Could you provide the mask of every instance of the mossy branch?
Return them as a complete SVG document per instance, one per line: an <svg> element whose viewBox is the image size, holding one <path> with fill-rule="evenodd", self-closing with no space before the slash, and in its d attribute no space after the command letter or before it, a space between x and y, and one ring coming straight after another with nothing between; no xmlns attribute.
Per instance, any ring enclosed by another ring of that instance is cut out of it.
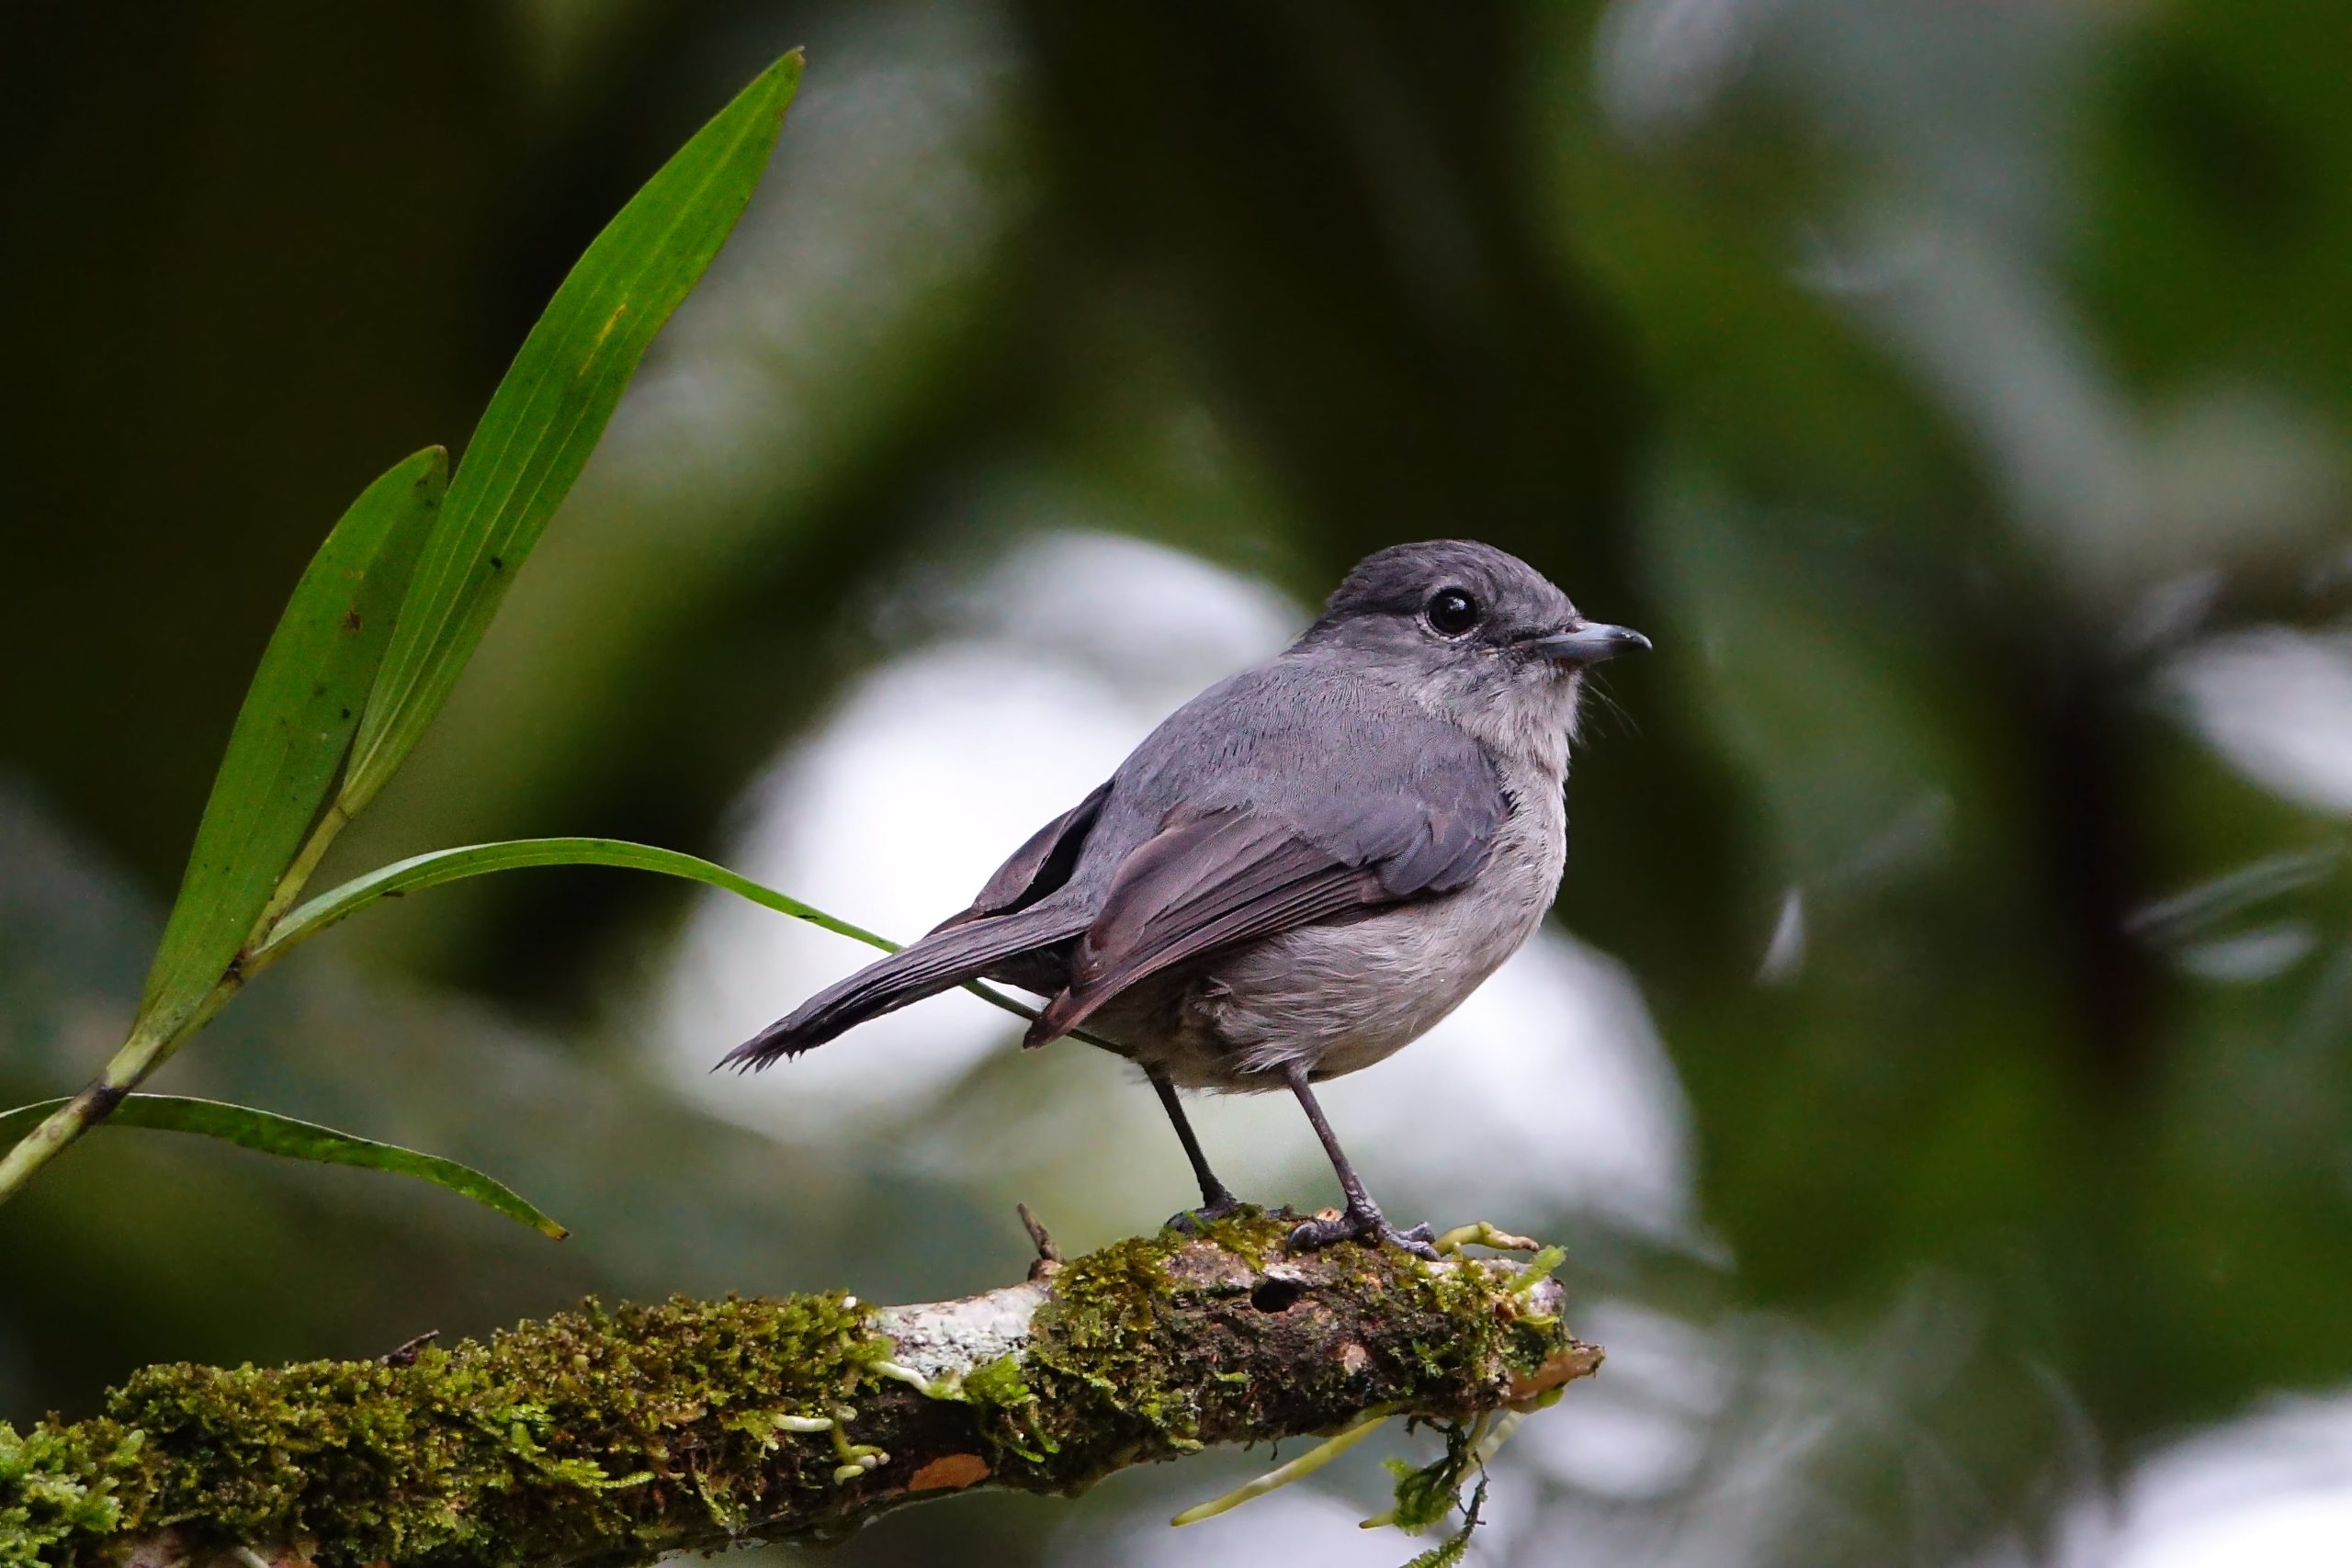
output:
<svg viewBox="0 0 2352 1568"><path fill-rule="evenodd" d="M755 1539L836 1536L893 1506L983 1485L1069 1495L1117 1470L1217 1444L1259 1442L1336 1428L1382 1406L1448 1419L1541 1400L1600 1359L1560 1325L1561 1287L1510 1261L1451 1258L1435 1264L1350 1244L1303 1258L1283 1254L1283 1220L1252 1213L1193 1238L1172 1234L1123 1242L1001 1290L957 1302L876 1309L840 1294L580 1310L473 1341L365 1362L318 1362L271 1370L152 1366L109 1394L103 1416L0 1433L0 1564L316 1563L327 1568L379 1563L625 1564Z"/></svg>

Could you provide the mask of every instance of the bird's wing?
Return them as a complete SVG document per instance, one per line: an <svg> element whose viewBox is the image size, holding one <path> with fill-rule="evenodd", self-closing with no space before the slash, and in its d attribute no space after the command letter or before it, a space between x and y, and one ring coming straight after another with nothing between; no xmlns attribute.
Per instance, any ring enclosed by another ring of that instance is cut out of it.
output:
<svg viewBox="0 0 2352 1568"><path fill-rule="evenodd" d="M990 877L969 907L935 926L933 934L985 918L1016 912L1033 905L1066 884L1111 791L1113 783L1106 781L1068 811L1052 819L1022 844Z"/></svg>
<svg viewBox="0 0 2352 1568"><path fill-rule="evenodd" d="M1498 782L1483 755L1472 750L1470 764L1393 779L1376 792L1334 792L1309 810L1285 814L1255 807L1179 808L1119 863L1100 912L1076 944L1067 987L1052 999L1027 1038L1035 1045L1066 1033L1115 995L1153 973L1209 951L1367 908L1446 893L1467 883L1484 863L1508 808Z"/></svg>

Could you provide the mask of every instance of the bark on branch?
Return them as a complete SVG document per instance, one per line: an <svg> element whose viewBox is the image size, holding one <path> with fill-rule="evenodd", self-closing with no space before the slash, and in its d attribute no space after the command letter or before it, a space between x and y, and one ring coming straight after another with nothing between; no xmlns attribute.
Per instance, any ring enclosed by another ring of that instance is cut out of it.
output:
<svg viewBox="0 0 2352 1568"><path fill-rule="evenodd" d="M841 1295L709 1301L564 1314L447 1349L403 1350L406 1364L319 1362L270 1370L153 1366L111 1393L103 1416L0 1433L0 1562L154 1567L254 1558L335 1568L455 1562L619 1565L755 1539L838 1535L890 1506L982 1485L1071 1494L1113 1471L1217 1444L1257 1442L1330 1429L1384 1407L1447 1420L1544 1399L1600 1360L1561 1325L1561 1287L1511 1261L1452 1258L1436 1264L1349 1244L1306 1258L1283 1255L1284 1221L1252 1214L1191 1239L1172 1233L1120 1243L1007 1288L952 1303L875 1309Z"/></svg>

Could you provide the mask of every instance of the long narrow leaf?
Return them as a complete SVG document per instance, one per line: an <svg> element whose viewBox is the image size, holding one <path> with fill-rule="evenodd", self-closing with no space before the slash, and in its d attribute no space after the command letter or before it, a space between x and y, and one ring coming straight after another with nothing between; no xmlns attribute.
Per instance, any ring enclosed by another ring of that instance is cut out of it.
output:
<svg viewBox="0 0 2352 1568"><path fill-rule="evenodd" d="M374 1169L418 1178L465 1196L559 1240L568 1234L564 1227L494 1179L458 1163L257 1109L200 1099L134 1094L124 1099L112 1112L107 1124L201 1134L275 1156ZM59 1099L0 1113L0 1146L21 1135L66 1101Z"/></svg>
<svg viewBox="0 0 2352 1568"><path fill-rule="evenodd" d="M537 866L586 865L636 869L702 882L887 952L898 952L898 943L695 855L628 841L590 837L556 837L458 847L412 857L345 883L297 907L277 925L259 954L266 959L375 901L422 888L506 870Z"/></svg>
<svg viewBox="0 0 2352 1568"><path fill-rule="evenodd" d="M516 573L594 447L644 351L726 240L766 164L802 68L797 51L768 68L653 175L587 249L526 339L475 429L396 627L381 676L367 706L340 800L345 811L356 812L398 766L447 695Z"/></svg>
<svg viewBox="0 0 2352 1568"><path fill-rule="evenodd" d="M168 1034L200 1005L245 943L330 793L390 640L395 617L447 482L447 453L435 446L412 456L376 480L353 502L308 566L273 634L238 715L143 996L139 1025L150 1034Z"/></svg>
<svg viewBox="0 0 2352 1568"><path fill-rule="evenodd" d="M567 837L506 841L448 849L400 861L322 894L298 907L279 921L255 957L264 964L335 922L381 898L494 872L535 866L593 865L640 870L701 882L886 952L897 952L900 944L699 857L657 847L603 838ZM1034 1021L1037 1011L982 982L972 981L963 988L1017 1016ZM1074 1037L1092 1041L1095 1037L1080 1032Z"/></svg>

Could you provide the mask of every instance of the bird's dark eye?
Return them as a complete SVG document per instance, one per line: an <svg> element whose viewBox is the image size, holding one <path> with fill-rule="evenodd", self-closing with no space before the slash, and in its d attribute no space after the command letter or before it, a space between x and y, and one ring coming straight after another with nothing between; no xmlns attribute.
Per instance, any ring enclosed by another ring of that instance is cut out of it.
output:
<svg viewBox="0 0 2352 1568"><path fill-rule="evenodd" d="M1476 625L1480 612L1477 601L1469 593L1457 588L1445 588L1433 594L1425 607L1425 615L1431 628L1445 637L1459 637Z"/></svg>

